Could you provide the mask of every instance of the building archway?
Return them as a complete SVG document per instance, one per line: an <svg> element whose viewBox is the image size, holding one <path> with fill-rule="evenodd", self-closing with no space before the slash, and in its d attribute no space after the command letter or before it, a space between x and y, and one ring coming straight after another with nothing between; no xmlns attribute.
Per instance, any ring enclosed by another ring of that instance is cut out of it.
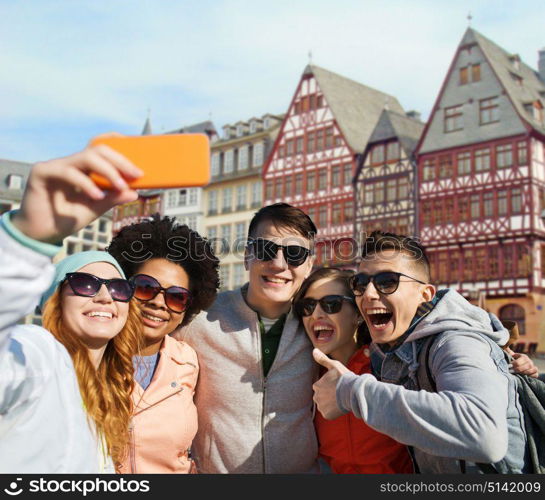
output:
<svg viewBox="0 0 545 500"><path fill-rule="evenodd" d="M525 327L525 312L523 308L519 305L515 304L509 304L502 307L499 311L499 320L506 320L515 321L518 325L519 332L520 336L524 336L526 334Z"/></svg>

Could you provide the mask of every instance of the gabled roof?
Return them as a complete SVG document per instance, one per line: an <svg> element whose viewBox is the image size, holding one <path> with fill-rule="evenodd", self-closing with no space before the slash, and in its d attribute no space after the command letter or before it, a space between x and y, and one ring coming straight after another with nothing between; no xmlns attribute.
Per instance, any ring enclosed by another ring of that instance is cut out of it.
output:
<svg viewBox="0 0 545 500"><path fill-rule="evenodd" d="M461 46L474 43L478 44L506 92L513 103L518 113L523 120L534 129L545 134L545 124L539 124L531 118L524 108L525 104L538 101L545 106L545 83L539 78L538 73L525 63L520 60L518 71L513 64L512 60L517 55L509 53L499 46L472 28L468 28L460 44ZM511 75L511 73L523 79L521 85L517 84Z"/></svg>
<svg viewBox="0 0 545 500"><path fill-rule="evenodd" d="M385 105L391 110L403 114L404 110L395 97L314 65L307 65L303 75L313 74L345 138L352 149L356 152L363 151Z"/></svg>
<svg viewBox="0 0 545 500"><path fill-rule="evenodd" d="M389 139L397 138L406 154L410 155L414 152L425 126L423 122L409 116L392 111L388 109L384 109L381 114L375 128L368 141L370 145L374 143L385 141Z"/></svg>

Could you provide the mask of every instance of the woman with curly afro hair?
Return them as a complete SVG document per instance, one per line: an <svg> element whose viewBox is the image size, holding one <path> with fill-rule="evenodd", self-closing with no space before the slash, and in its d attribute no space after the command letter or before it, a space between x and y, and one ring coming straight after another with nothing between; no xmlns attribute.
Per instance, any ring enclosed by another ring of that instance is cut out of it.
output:
<svg viewBox="0 0 545 500"><path fill-rule="evenodd" d="M134 359L136 385L133 394L134 411L130 431L129 453L120 471L124 473L195 473L195 469L190 453L191 443L197 431L197 413L193 398L199 369L196 353L190 346L169 336L179 326L188 324L194 316L214 302L219 284L218 270L219 264L207 240L186 226L178 224L175 219L156 214L151 219L124 227L112 241L107 250L118 261L135 288L135 298L140 310L144 348Z"/></svg>

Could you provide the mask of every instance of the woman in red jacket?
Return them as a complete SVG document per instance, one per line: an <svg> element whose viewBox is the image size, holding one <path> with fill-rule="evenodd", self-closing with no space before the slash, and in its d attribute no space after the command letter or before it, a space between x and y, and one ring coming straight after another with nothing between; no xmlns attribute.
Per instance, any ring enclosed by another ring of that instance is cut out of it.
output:
<svg viewBox="0 0 545 500"><path fill-rule="evenodd" d="M368 345L370 341L365 325L355 303L353 294L348 285L348 280L353 272L332 268L324 268L316 271L305 281L295 299L295 312L303 323L307 334L314 346L332 358L341 362L356 374L371 373L371 368ZM376 431L350 413L333 420L325 420L320 413L316 412L315 425L319 443L319 453L335 473L413 473L413 464L407 447Z"/></svg>

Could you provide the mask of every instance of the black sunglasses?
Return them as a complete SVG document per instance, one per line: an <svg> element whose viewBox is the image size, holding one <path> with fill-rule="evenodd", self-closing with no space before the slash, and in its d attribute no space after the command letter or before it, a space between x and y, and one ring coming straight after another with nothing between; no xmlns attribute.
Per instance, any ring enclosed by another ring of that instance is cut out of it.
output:
<svg viewBox="0 0 545 500"><path fill-rule="evenodd" d="M415 278L402 273L390 271L385 271L373 275L369 275L365 273L359 273L351 277L349 281L351 288L356 296L360 296L363 295L369 283L372 282L377 291L383 294L392 294L397 290L400 282L400 277L403 276L422 284L426 284L426 283Z"/></svg>
<svg viewBox="0 0 545 500"><path fill-rule="evenodd" d="M108 279L103 279L91 274L82 272L74 272L72 273L67 273L62 283L67 282L75 295L86 297L92 297L96 296L102 286L105 285L111 297L114 301L129 302L133 295L133 288L128 280L120 278Z"/></svg>
<svg viewBox="0 0 545 500"><path fill-rule="evenodd" d="M164 289L157 280L151 276L144 274L138 274L129 279L134 288L134 296L141 301L148 301L152 299L162 292L164 294L164 298L167 308L176 313L181 313L187 310L191 301L191 292L185 288L180 286L172 286Z"/></svg>
<svg viewBox="0 0 545 500"><path fill-rule="evenodd" d="M343 301L347 301L355 305L355 301L353 297L341 295L326 295L320 299L304 298L296 302L294 306L295 312L299 317L306 317L312 315L318 303L323 311L328 314L334 314L339 312L342 307Z"/></svg>
<svg viewBox="0 0 545 500"><path fill-rule="evenodd" d="M272 261L276 256L279 249L282 249L285 261L289 265L297 267L303 264L311 253L310 249L297 245L287 245L287 246L276 244L275 242L261 238L248 238L248 246L252 247L253 251L253 256L257 259L263 261Z"/></svg>

